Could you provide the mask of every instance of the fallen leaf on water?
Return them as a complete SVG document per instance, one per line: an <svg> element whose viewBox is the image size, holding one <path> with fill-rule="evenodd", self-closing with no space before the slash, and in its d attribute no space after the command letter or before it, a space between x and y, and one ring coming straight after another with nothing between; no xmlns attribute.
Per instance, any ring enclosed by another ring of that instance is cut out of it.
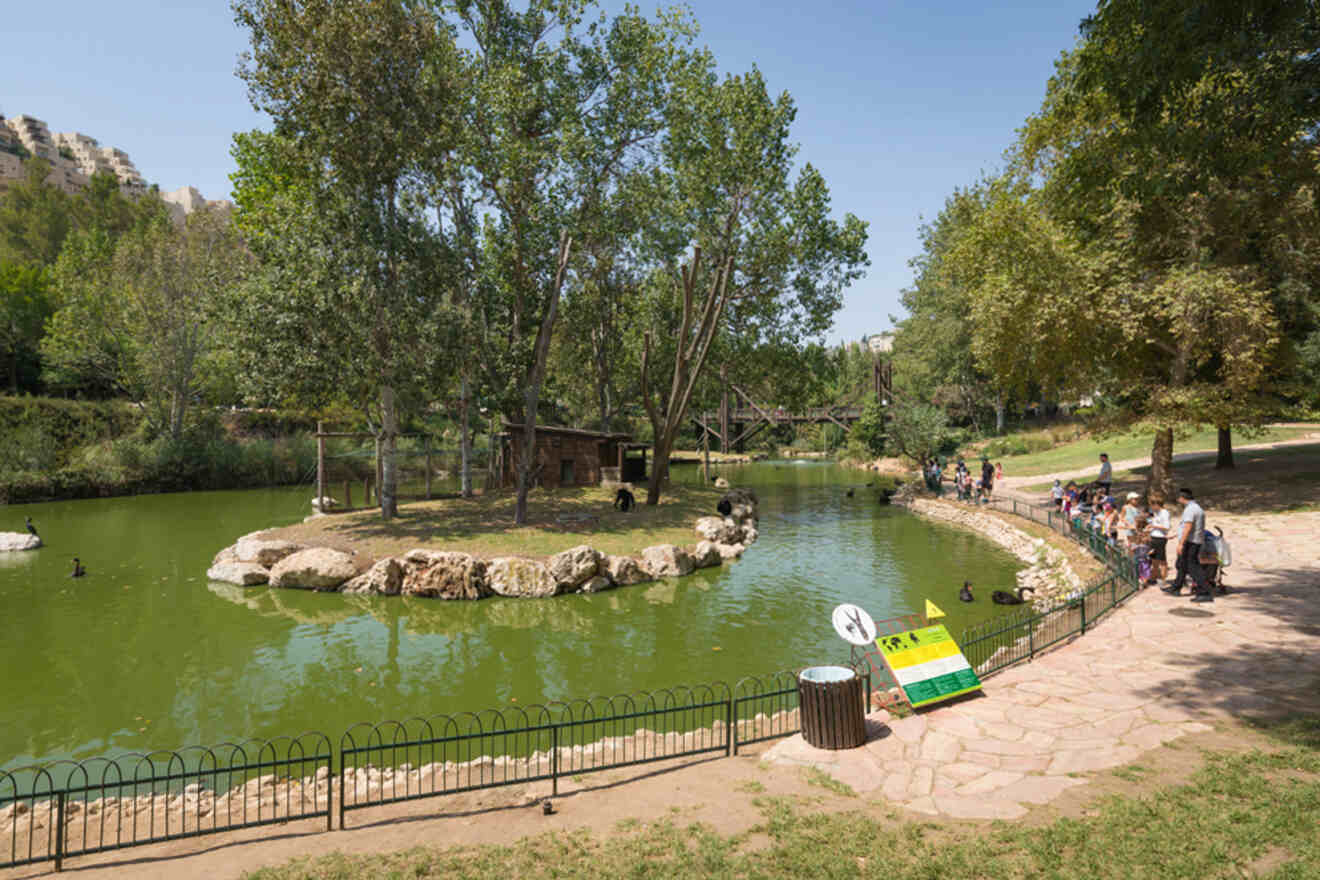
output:
<svg viewBox="0 0 1320 880"><path fill-rule="evenodd" d="M719 646L714 646L713 648L712 646L712 651L720 651L723 649Z"/></svg>

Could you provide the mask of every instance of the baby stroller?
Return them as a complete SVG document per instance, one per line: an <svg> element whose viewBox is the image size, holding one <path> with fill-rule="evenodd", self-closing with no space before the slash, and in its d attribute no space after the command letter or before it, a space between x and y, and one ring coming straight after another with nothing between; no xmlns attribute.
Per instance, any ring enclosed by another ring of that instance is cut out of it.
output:
<svg viewBox="0 0 1320 880"><path fill-rule="evenodd" d="M1224 569L1231 565L1232 557L1231 547L1225 537L1221 528L1215 526L1213 535L1208 528L1205 532L1198 559L1205 573L1207 585L1213 593L1223 595L1229 591L1224 582Z"/></svg>

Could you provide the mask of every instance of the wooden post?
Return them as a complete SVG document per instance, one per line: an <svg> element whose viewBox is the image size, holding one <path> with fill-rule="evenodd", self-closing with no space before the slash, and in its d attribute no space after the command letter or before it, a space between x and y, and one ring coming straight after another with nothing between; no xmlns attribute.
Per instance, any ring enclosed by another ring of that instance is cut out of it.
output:
<svg viewBox="0 0 1320 880"><path fill-rule="evenodd" d="M372 481L369 475L363 479L364 507L372 507L371 496L371 491Z"/></svg>
<svg viewBox="0 0 1320 880"><path fill-rule="evenodd" d="M325 440L323 422L318 420L317 427L317 510L321 511L324 498L326 494L325 489Z"/></svg>
<svg viewBox="0 0 1320 880"><path fill-rule="evenodd" d="M351 510L353 506L352 502L351 479L345 479L344 484L344 508L347 510Z"/></svg>
<svg viewBox="0 0 1320 880"><path fill-rule="evenodd" d="M429 434L424 435L425 461L426 472L425 477L425 496L427 500L431 500L432 494L432 467L431 440Z"/></svg>

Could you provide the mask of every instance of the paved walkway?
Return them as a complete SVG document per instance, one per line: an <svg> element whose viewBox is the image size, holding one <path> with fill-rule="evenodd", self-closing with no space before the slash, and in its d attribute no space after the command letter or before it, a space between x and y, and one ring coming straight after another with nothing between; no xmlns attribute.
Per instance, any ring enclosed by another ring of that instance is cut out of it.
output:
<svg viewBox="0 0 1320 880"><path fill-rule="evenodd" d="M960 818L1015 818L1086 780L1080 774L1130 763L1145 752L1222 717L1320 709L1320 512L1267 516L1215 516L1214 521L1233 537L1236 560L1226 579L1233 591L1213 603L1193 604L1149 588L1135 596L1086 635L1034 660L989 677L981 696L893 721L882 711L869 717L869 741L863 748L835 752L811 748L799 735L779 743L765 755L769 762L815 766L862 794L877 794L917 812ZM1268 555L1256 549L1268 534L1272 545Z"/></svg>

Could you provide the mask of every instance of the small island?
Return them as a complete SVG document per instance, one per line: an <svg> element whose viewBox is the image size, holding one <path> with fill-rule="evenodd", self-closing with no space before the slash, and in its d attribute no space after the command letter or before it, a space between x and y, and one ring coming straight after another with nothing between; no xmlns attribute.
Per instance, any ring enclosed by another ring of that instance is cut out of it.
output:
<svg viewBox="0 0 1320 880"><path fill-rule="evenodd" d="M479 599L491 596L538 598L576 592L590 593L689 573L737 558L758 538L758 499L752 490L737 488L724 491L703 486L672 486L657 506L638 505L626 513L614 508L612 488L589 486L543 493L528 524L511 524L512 494L493 493L469 499L448 498L405 505L397 518L384 522L370 510L314 516L302 523L248 534L217 554L207 575L210 580L245 586L269 586L357 594L404 595L444 599ZM728 516L716 513L727 502Z"/></svg>

